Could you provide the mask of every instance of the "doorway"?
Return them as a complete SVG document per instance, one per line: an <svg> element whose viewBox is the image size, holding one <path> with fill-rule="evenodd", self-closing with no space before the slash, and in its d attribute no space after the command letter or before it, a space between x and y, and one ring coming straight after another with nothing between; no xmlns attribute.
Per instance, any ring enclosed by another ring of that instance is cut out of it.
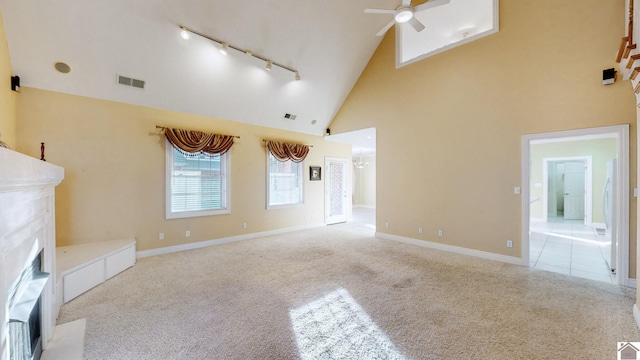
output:
<svg viewBox="0 0 640 360"><path fill-rule="evenodd" d="M327 141L343 143L351 145L352 154L351 161L347 166L349 175L349 181L348 185L351 196L347 201L347 222L375 231L376 227L376 128L368 128L359 130L326 136L323 138Z"/></svg>
<svg viewBox="0 0 640 360"><path fill-rule="evenodd" d="M596 260L615 270L612 280L615 284L630 285L629 274L629 159L628 125L604 127L528 135L522 136L522 251L523 265L535 267L544 251L540 246L557 252L551 257L560 258L563 251L571 255L556 267L568 268L564 273L574 276L581 276L581 271L593 271L597 267ZM612 151L604 155L597 151L591 164L592 176L584 168L588 166L586 145L599 142L612 142ZM583 191L586 198L566 196L566 182L562 186L563 193L559 193L558 173L564 174L564 179L573 176L569 181L577 192ZM543 143L554 144L545 147L564 154L558 156L539 154L537 145ZM617 163L612 177L606 175L606 170L612 162ZM571 212L565 220L568 204ZM587 263L583 262L588 256L593 260ZM586 253L595 249L600 253ZM543 165L543 156L549 160ZM568 163L570 175L565 172ZM606 211L608 201L612 206ZM606 187L607 180L613 185ZM608 211L611 221L606 220ZM554 212L554 190L556 195ZM585 185L584 191L579 187ZM581 180L582 173L585 178Z"/></svg>
<svg viewBox="0 0 640 360"><path fill-rule="evenodd" d="M566 220L583 220L584 225L592 226L592 205L593 189L592 185L593 171L591 156L576 156L574 157L543 157L543 189L542 193L543 199L543 219L556 218L560 217Z"/></svg>
<svg viewBox="0 0 640 360"><path fill-rule="evenodd" d="M348 176L347 159L328 157L325 160L325 223L328 225L346 222L347 218L347 207L348 193L347 180Z"/></svg>

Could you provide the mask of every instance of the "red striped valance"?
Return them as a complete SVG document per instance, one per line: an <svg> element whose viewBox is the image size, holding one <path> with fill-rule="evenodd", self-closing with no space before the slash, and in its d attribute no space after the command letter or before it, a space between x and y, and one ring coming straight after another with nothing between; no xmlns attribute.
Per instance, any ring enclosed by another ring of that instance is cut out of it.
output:
<svg viewBox="0 0 640 360"><path fill-rule="evenodd" d="M309 146L307 145L284 143L273 141L265 140L267 148L274 157L279 161L285 161L290 160L296 163L301 162L305 159L308 154L309 150Z"/></svg>
<svg viewBox="0 0 640 360"><path fill-rule="evenodd" d="M196 156L200 154L206 154L211 155L218 154L222 155L229 151L234 143L235 136L206 133L201 131L178 129L162 128L167 139L175 149L188 156Z"/></svg>

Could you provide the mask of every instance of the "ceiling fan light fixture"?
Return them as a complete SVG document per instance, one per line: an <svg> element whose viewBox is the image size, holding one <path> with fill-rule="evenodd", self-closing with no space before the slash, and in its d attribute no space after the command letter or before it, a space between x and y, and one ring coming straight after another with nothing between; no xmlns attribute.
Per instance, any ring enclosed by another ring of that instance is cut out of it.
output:
<svg viewBox="0 0 640 360"><path fill-rule="evenodd" d="M409 21L413 18L414 15L413 10L411 7L401 7L399 8L398 8L394 15L394 18L397 23L405 23Z"/></svg>

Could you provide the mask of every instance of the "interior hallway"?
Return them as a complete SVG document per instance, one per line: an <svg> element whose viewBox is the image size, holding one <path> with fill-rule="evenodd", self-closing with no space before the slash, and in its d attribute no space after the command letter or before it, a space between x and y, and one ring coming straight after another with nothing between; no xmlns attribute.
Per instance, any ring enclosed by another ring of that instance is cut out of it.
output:
<svg viewBox="0 0 640 360"><path fill-rule="evenodd" d="M354 226L365 228L374 233L376 229L375 220L376 222L376 209L367 207L353 207L352 212L352 219L348 223Z"/></svg>
<svg viewBox="0 0 640 360"><path fill-rule="evenodd" d="M616 276L610 271L611 238L598 233L595 229L584 225L582 220L565 220L560 217L548 219L547 223L535 222L530 223L530 239L529 243L530 249L530 266L534 268L573 276L616 284Z"/></svg>

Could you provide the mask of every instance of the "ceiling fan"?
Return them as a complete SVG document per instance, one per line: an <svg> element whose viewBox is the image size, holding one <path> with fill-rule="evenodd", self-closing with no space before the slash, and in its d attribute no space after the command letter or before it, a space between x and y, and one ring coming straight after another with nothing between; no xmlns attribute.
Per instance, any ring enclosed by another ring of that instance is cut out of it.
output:
<svg viewBox="0 0 640 360"><path fill-rule="evenodd" d="M422 4L415 6L411 6L411 0L402 0L402 4L395 9L365 9L364 12L374 14L393 14L395 18L382 28L376 35L378 36L382 36L396 23L408 23L418 32L422 31L425 27L419 20L415 18L414 13L439 6L448 4L451 0L430 0Z"/></svg>

